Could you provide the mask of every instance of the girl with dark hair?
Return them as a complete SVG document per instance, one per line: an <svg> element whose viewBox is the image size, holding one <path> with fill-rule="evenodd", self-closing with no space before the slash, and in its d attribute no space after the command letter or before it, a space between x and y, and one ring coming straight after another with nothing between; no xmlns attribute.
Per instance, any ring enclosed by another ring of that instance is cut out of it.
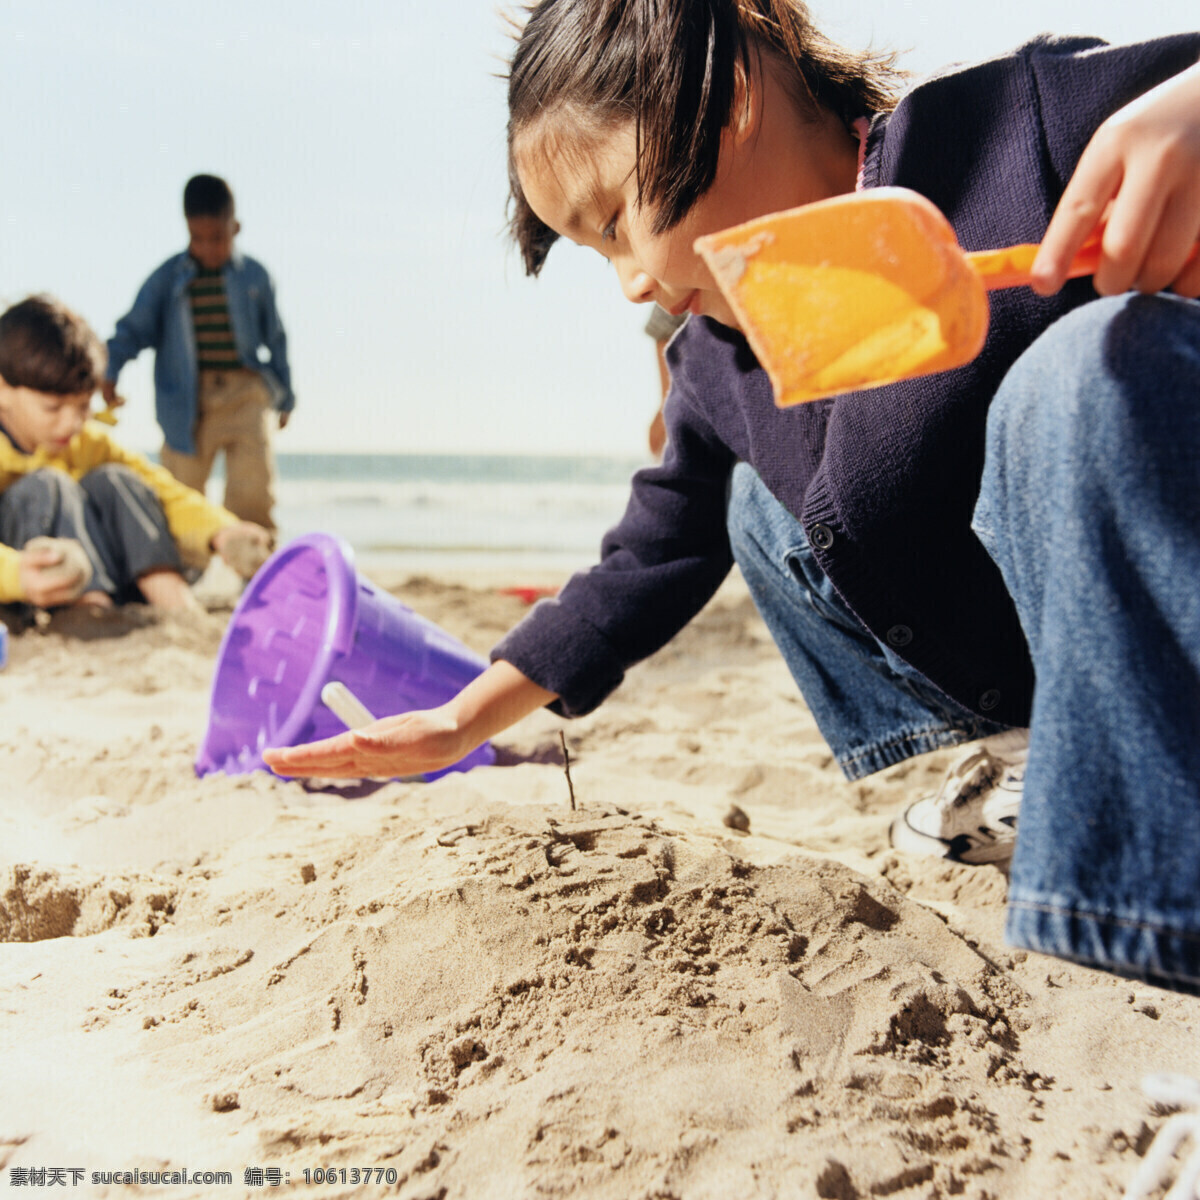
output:
<svg viewBox="0 0 1200 1200"><path fill-rule="evenodd" d="M446 765L542 703L569 717L589 711L698 612L736 561L842 771L852 780L938 746L973 743L938 794L917 803L892 826L896 846L976 863L1007 859L1015 841L1007 934L1013 943L1184 990L1200 990L1200 472L1200 258L1200 33L1114 48L1091 38L1040 38L996 60L943 73L905 92L889 58L848 53L819 35L800 0L544 0L530 9L509 71L511 228L531 274L562 236L608 257L626 297L691 315L669 346L668 446L662 464L638 473L625 517L603 540L601 561L534 609L493 651L493 666L448 705L265 757L282 774L397 776ZM782 410L693 242L697 236L807 202L879 185L907 186L935 202L968 250L1041 240L1035 288L993 292L988 342L975 361L954 371ZM1095 279L1063 281L1074 252L1102 217L1107 224Z"/></svg>

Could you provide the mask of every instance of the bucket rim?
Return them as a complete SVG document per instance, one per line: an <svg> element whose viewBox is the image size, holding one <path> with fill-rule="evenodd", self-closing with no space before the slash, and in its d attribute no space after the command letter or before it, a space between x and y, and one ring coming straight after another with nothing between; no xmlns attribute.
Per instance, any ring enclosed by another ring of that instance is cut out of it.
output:
<svg viewBox="0 0 1200 1200"><path fill-rule="evenodd" d="M300 728L308 719L315 706L321 702L319 693L324 683L331 677L330 670L335 659L343 656L352 648L357 618L357 578L352 549L343 539L332 534L310 533L294 539L280 553L292 552L291 558L309 549L318 552L323 560L329 588L324 635L321 648L311 662L306 680L300 690L287 719L278 728L273 739L268 737L262 749L292 746Z"/></svg>
<svg viewBox="0 0 1200 1200"><path fill-rule="evenodd" d="M315 532L298 536L275 552L259 570L234 608L219 647L210 695L208 728L197 757L196 768L200 775L223 768L211 751L217 690L229 645L239 627L239 619L280 571L299 555L314 551L322 560L328 587L324 628L320 648L311 661L305 681L298 691L286 719L272 732L266 723L260 726L261 744L251 749L255 766L266 768L261 756L264 749L290 746L319 700L320 689L329 677L332 663L352 648L357 619L357 575L352 548L345 540L334 534Z"/></svg>

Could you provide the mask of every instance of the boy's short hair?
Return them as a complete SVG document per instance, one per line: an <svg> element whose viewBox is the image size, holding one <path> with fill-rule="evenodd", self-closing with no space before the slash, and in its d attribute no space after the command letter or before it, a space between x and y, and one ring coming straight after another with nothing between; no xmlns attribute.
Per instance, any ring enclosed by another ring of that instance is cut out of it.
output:
<svg viewBox="0 0 1200 1200"><path fill-rule="evenodd" d="M105 347L85 320L51 296L31 296L0 313L0 376L10 386L61 395L91 394L99 387L104 375L107 358Z"/></svg>
<svg viewBox="0 0 1200 1200"><path fill-rule="evenodd" d="M191 178L185 186L183 200L185 218L202 217L213 217L222 218L232 216L235 210L233 194L228 184L221 178L213 175L199 174Z"/></svg>

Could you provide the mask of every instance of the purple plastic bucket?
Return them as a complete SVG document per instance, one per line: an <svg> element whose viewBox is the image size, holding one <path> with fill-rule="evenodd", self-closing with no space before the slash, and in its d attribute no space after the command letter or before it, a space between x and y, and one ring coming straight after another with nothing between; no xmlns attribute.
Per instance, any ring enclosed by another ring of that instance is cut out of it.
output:
<svg viewBox="0 0 1200 1200"><path fill-rule="evenodd" d="M321 689L332 680L344 683L375 717L442 705L485 669L486 662L431 622L356 574L351 547L334 535L314 533L297 538L275 553L258 571L236 607L221 643L213 684L209 725L194 766L199 776L219 771L235 775L265 769L263 750L297 745L345 732L345 724L320 700ZM426 775L426 779L495 762L494 749L486 743L451 767Z"/></svg>

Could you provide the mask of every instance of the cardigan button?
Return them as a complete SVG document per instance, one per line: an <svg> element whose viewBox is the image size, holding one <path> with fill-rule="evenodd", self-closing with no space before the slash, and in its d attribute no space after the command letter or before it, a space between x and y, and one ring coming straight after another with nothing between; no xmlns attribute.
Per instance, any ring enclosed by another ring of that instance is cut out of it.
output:
<svg viewBox="0 0 1200 1200"><path fill-rule="evenodd" d="M886 639L891 646L898 648L906 646L913 641L914 635L910 627L902 624L898 624L890 628L886 634Z"/></svg>
<svg viewBox="0 0 1200 1200"><path fill-rule="evenodd" d="M997 689L987 689L980 697L979 702L980 709L985 712L990 712L1000 705L1002 697L1001 692Z"/></svg>
<svg viewBox="0 0 1200 1200"><path fill-rule="evenodd" d="M830 527L821 523L813 525L809 533L810 544L814 547L823 550L828 549L834 544L834 534Z"/></svg>

